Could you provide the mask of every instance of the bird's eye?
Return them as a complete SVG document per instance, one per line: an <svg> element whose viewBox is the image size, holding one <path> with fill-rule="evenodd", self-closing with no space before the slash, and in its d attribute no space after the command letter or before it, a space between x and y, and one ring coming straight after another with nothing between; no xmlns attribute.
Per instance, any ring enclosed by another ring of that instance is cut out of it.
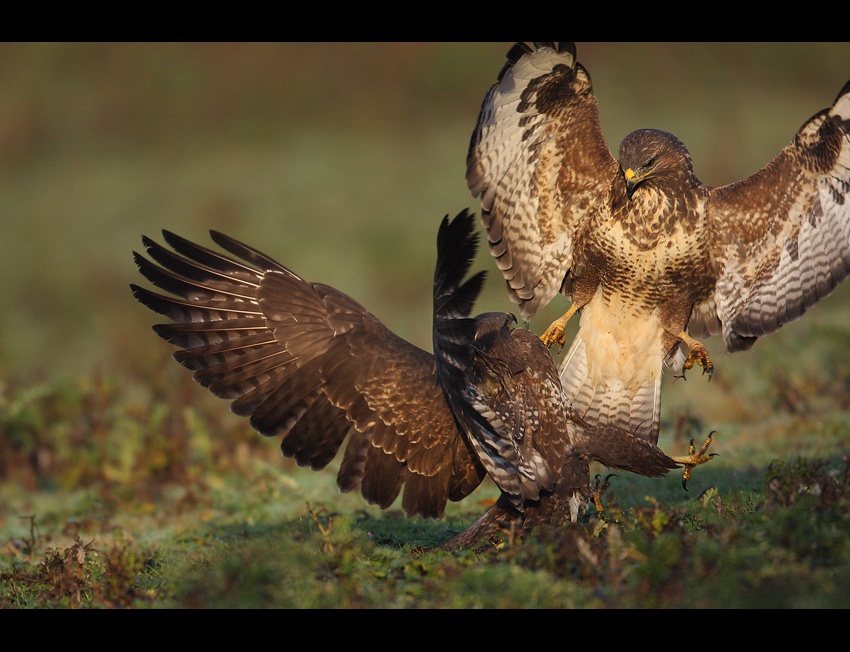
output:
<svg viewBox="0 0 850 652"><path fill-rule="evenodd" d="M646 167L651 167L655 164L656 160L655 157L652 157L648 162L646 165Z"/></svg>

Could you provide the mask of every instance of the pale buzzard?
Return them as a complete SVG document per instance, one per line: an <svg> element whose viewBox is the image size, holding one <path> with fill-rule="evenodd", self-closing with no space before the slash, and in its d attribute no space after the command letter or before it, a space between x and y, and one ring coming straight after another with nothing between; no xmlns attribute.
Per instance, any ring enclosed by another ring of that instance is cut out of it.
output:
<svg viewBox="0 0 850 652"><path fill-rule="evenodd" d="M654 443L658 437L662 364L691 368L695 362L711 373L713 366L698 338L722 332L728 353L749 349L760 336L776 331L825 296L850 272L850 82L842 89L833 105L810 118L790 143L763 169L738 183L716 188L704 186L695 176L688 151L676 137L659 130L638 130L623 139L617 161L605 146L590 78L571 43L515 44L495 84L486 95L471 141L467 163L467 181L473 196L480 196L490 249L506 279L509 292L527 321L560 291L573 301L568 312L542 336L548 345L564 341L563 327L574 311L581 310L579 330L563 362L560 379L575 408L591 423L620 426Z"/></svg>
<svg viewBox="0 0 850 652"><path fill-rule="evenodd" d="M468 545L507 523L525 532L539 522L573 518L577 502L590 494L588 463L591 459L648 476L661 476L681 462L689 469L700 457L670 458L654 446L616 428L592 428L569 410L550 351L533 332L510 328L515 319L505 312L468 317L483 283L483 271L463 283L477 247L473 215L465 211L452 221L444 219L439 230L434 289L433 356L395 335L356 301L330 286L308 282L265 255L222 234L211 231L212 240L242 261L205 248L164 230L164 237L174 252L144 237L145 248L155 263L136 253L135 259L143 275L155 285L181 298L163 295L132 285L133 294L140 302L176 322L154 326L155 333L179 347L174 359L194 371L194 379L219 397L230 399L233 413L249 417L251 426L264 436L282 436L281 451L301 464L319 470L328 464L349 436L336 480L341 491L360 490L367 501L386 509L403 492L401 504L408 516L441 517L447 500L458 501L471 493L488 474L502 491L500 501L452 543Z"/></svg>

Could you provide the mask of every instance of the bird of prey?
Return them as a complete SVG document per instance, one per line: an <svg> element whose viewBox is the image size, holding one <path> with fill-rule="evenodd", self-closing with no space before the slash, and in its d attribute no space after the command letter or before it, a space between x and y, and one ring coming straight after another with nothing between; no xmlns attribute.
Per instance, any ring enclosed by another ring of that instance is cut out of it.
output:
<svg viewBox="0 0 850 652"><path fill-rule="evenodd" d="M486 94L467 154L467 183L473 195L480 198L490 249L526 322L560 291L573 301L568 311L542 335L547 345L564 344L564 325L577 310L581 313L579 329L561 365L561 381L575 409L591 424L614 424L655 444L659 428L661 371L664 365L690 370L695 363L711 374L714 366L699 338L722 333L727 353L747 350L761 337L792 321L834 289L850 272L850 81L831 105L808 120L784 149L758 173L724 187L707 187L696 178L688 150L673 134L644 128L625 137L616 160L604 142L590 76L578 61L573 43L518 43L510 51L498 79Z"/></svg>
<svg viewBox="0 0 850 652"><path fill-rule="evenodd" d="M154 326L155 333L179 347L174 359L194 371L194 379L217 396L230 400L233 413L250 418L250 425L264 436L282 436L281 451L300 465L320 470L332 460L348 435L336 482L342 492L359 489L367 501L386 509L403 492L401 504L408 516L440 517L448 500L464 499L489 475L501 491L501 497L478 522L451 542L469 546L507 523L524 533L540 522L574 518L578 502L589 497L589 460L657 478L682 463L688 471L698 462L693 455L672 459L651 444L615 428L593 428L573 414L563 392L552 356L539 337L525 329L511 328L515 318L506 312L469 316L484 280L483 271L464 281L477 247L474 215L465 210L453 220L443 219L438 235L438 257L434 279L433 355L398 337L351 297L325 284L308 282L264 254L221 233L211 232L212 239L235 258L200 246L168 231L162 233L173 251L145 237L143 243L151 260L134 252L141 273L156 286L176 296L159 294L132 284L133 294L140 302L174 322Z"/></svg>

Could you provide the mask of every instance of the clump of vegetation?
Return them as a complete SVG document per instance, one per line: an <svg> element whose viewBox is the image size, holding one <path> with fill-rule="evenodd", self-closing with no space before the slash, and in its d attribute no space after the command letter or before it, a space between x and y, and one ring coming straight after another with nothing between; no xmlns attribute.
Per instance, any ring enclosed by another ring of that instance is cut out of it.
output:
<svg viewBox="0 0 850 652"><path fill-rule="evenodd" d="M826 461L798 458L789 464L781 460L773 461L766 472L765 491L768 502L781 506L788 507L802 501L811 509L824 509L842 505L849 508L850 490L850 456L844 455L843 460L844 468L830 468Z"/></svg>
<svg viewBox="0 0 850 652"><path fill-rule="evenodd" d="M93 607L111 608L139 606L154 599L155 592L145 587L156 568L153 554L140 551L127 540L115 540L104 549L97 549L90 540L87 544L77 536L72 544L64 549L49 547L37 563L20 563L0 573L0 606L21 608L60 607L72 608ZM31 555L37 544L34 517L31 521L31 535L22 550Z"/></svg>
<svg viewBox="0 0 850 652"><path fill-rule="evenodd" d="M850 488L845 457L843 469L829 468L828 462L800 459L789 465L776 461L765 474L765 493L761 496L734 495L725 500L713 487L685 506L671 507L647 498L648 505L633 505L625 511L613 504L596 523L544 529L537 540L515 550L522 562L591 587L595 599L603 606L668 607L785 607L850 605L850 591L839 582L850 574Z"/></svg>

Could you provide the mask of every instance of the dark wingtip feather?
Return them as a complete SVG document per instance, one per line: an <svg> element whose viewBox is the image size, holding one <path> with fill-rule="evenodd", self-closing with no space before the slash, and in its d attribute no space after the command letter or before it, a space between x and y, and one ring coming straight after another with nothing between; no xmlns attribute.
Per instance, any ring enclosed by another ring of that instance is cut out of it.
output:
<svg viewBox="0 0 850 652"><path fill-rule="evenodd" d="M140 302L144 303L144 299L143 296L149 292L149 291L133 283L132 282L129 286L134 297Z"/></svg>
<svg viewBox="0 0 850 652"><path fill-rule="evenodd" d="M166 298L151 291L134 284L129 284L134 297L138 301L150 309L160 314L167 315L163 302Z"/></svg>
<svg viewBox="0 0 850 652"><path fill-rule="evenodd" d="M220 232L211 229L209 233L214 242L230 253L248 262L262 270L275 270L292 274L292 272L272 258L256 249Z"/></svg>
<svg viewBox="0 0 850 652"><path fill-rule="evenodd" d="M837 104L840 99L846 94L850 93L850 80L848 80L839 92L833 104L833 105Z"/></svg>
<svg viewBox="0 0 850 652"><path fill-rule="evenodd" d="M153 311L177 321L181 321L180 316L176 314L176 308L184 304L183 302L176 300L171 297L159 294L131 283L130 287L134 297L141 303Z"/></svg>
<svg viewBox="0 0 850 652"><path fill-rule="evenodd" d="M533 45L526 42L517 42L511 47L506 55L506 61L497 78L500 82L507 71L517 63L522 56L533 52L538 48L548 47L559 53L569 52L572 56L575 63L577 56L576 46L574 42L533 42Z"/></svg>
<svg viewBox="0 0 850 652"><path fill-rule="evenodd" d="M451 221L445 216L439 228L437 247L438 251L434 282L434 317L467 317L471 311L475 301L483 286L485 272L480 272L471 278L466 283L462 283L474 260L478 245L478 236L475 230L475 215L466 208Z"/></svg>
<svg viewBox="0 0 850 652"><path fill-rule="evenodd" d="M185 298L188 292L192 289L190 284L185 280L165 269L157 266L140 254L134 251L133 254L134 261L139 269L140 273L149 281L157 287Z"/></svg>
<svg viewBox="0 0 850 652"><path fill-rule="evenodd" d="M223 254L193 242L163 228L162 233L164 239L175 251L191 260L223 273L231 275L238 275L244 273L254 276L259 270L252 267Z"/></svg>

